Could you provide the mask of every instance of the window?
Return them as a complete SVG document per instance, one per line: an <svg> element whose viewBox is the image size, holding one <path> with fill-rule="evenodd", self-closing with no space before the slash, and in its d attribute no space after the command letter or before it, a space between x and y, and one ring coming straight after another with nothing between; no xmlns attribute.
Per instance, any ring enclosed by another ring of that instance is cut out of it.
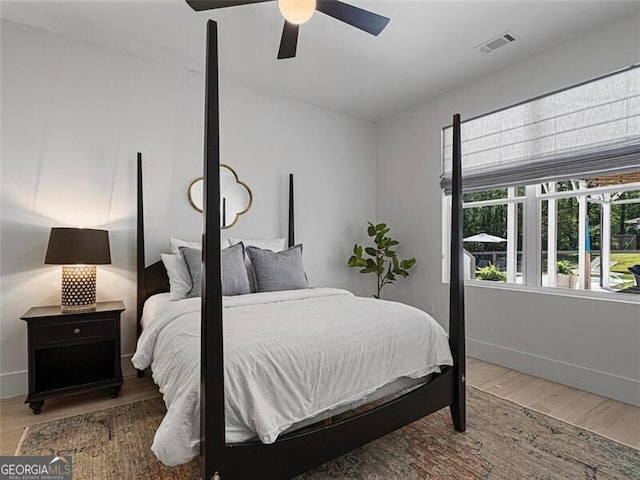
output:
<svg viewBox="0 0 640 480"><path fill-rule="evenodd" d="M640 177L640 172L616 178L613 185L604 177L587 181L569 181L548 183L529 187L489 190L464 195L464 237L467 277L477 280L550 287L602 291L618 291L634 286L634 276L628 269L634 265L640 265L640 182L625 181ZM535 228L527 230L524 226L533 224ZM580 231L586 232L581 241Z"/></svg>
<svg viewBox="0 0 640 480"><path fill-rule="evenodd" d="M462 145L463 159L465 275L481 281L572 289L610 291L625 290L634 285L635 278L629 268L640 263L640 68L634 67L462 123ZM443 128L443 172L441 182L444 192L443 278L448 279L448 230L451 152L451 127Z"/></svg>
<svg viewBox="0 0 640 480"><path fill-rule="evenodd" d="M472 263L467 267L468 277L482 280L512 283L522 283L523 210L523 189L508 188L464 194L464 223L463 232L467 261Z"/></svg>

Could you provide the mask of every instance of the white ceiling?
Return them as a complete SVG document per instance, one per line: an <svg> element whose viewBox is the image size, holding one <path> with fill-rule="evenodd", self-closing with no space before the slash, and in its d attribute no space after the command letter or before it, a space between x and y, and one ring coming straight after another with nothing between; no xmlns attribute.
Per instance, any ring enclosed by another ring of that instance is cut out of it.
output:
<svg viewBox="0 0 640 480"><path fill-rule="evenodd" d="M147 1L2 1L0 15L4 18L104 45L147 58L202 72L204 61L204 31L207 17L218 21L221 71L243 85L371 120L376 120L483 76L613 20L640 11L640 1L587 0L541 1L512 0L508 1L346 0L351 3L391 18L391 22L379 37L374 37L317 12L301 29L297 57L290 60L276 60L283 21L275 2L196 13L181 0ZM473 47L508 30L514 32L519 40L488 55L478 53Z"/></svg>

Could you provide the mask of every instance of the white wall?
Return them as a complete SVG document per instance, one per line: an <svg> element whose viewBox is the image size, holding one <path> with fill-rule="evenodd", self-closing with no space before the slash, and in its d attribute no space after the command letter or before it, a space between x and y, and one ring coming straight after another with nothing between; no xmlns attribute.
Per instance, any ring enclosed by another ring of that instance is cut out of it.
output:
<svg viewBox="0 0 640 480"><path fill-rule="evenodd" d="M379 221L390 220L406 254L418 257L418 264L412 277L389 292L394 298L426 309L427 303L435 303L437 319L446 326L448 319L448 286L441 282L441 193L438 177L441 171L441 128L450 124L453 113L460 113L464 119L500 108L640 62L640 15L626 18L554 47L540 54L380 122L376 131L377 155L377 217ZM640 405L640 304L547 295L469 286L467 292L468 351L473 356L628 402Z"/></svg>
<svg viewBox="0 0 640 480"><path fill-rule="evenodd" d="M51 226L80 226L104 228L110 231L113 265L98 267L98 300L123 299L127 308L123 318L123 354L132 354L135 344L135 152L144 152L148 264L167 249L170 234L196 240L200 235L201 215L190 207L186 194L190 181L201 174L203 117L203 75L181 70L10 22L1 21L2 84L2 116L0 240L0 398L26 393L26 325L18 318L31 306L59 303L60 267L43 265L49 230ZM289 171L296 176L297 241L305 243L305 263L312 285L334 285L366 291L361 279L345 265L354 241L363 241L360 225L375 215L375 154L374 125L364 121L243 88L223 77L221 81L222 161L231 165L254 192L254 207L227 231L229 235L266 238L286 235L286 184Z"/></svg>
<svg viewBox="0 0 640 480"><path fill-rule="evenodd" d="M221 94L221 161L233 166L241 179L251 186L254 196L252 209L241 217L236 226L223 231L223 235L251 238L269 238L287 235L288 172L294 173L295 195L296 242L304 244L305 264L310 282L316 286L337 286L370 293L372 286L362 280L357 272L348 268L346 262L356 241L364 242L366 221L375 217L375 129L372 123L319 108L237 87L225 81Z"/></svg>

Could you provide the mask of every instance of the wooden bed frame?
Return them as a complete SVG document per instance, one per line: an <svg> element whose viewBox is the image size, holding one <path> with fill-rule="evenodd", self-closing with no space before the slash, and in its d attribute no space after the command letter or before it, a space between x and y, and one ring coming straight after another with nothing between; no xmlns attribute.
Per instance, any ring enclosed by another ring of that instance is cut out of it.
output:
<svg viewBox="0 0 640 480"><path fill-rule="evenodd" d="M320 423L297 432L283 435L273 444L264 444L258 441L235 444L225 443L223 327L220 253L219 121L217 24L209 19L207 26L207 46L205 90L204 207L203 211L204 229L203 244L201 332L201 438L199 464L204 478L208 480L288 479L361 446L445 407L450 407L454 428L462 433L466 427L465 396L465 346L461 171L460 116L454 115L451 239L451 263L449 341L454 364L433 376L429 382L401 396L347 419ZM140 319L144 302L152 294L169 291L167 273L161 261L145 267L141 157L138 153L138 220L137 224L138 318L138 335L141 331ZM289 177L289 218L288 245L294 245L293 175Z"/></svg>

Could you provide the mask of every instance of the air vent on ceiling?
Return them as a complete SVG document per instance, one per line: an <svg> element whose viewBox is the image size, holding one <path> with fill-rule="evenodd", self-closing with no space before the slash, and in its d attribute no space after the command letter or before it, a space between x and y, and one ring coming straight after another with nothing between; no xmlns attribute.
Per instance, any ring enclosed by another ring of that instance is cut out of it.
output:
<svg viewBox="0 0 640 480"><path fill-rule="evenodd" d="M487 54L492 52L499 48L504 46L515 41L517 37L513 32L508 31L483 43L474 48L478 51Z"/></svg>

